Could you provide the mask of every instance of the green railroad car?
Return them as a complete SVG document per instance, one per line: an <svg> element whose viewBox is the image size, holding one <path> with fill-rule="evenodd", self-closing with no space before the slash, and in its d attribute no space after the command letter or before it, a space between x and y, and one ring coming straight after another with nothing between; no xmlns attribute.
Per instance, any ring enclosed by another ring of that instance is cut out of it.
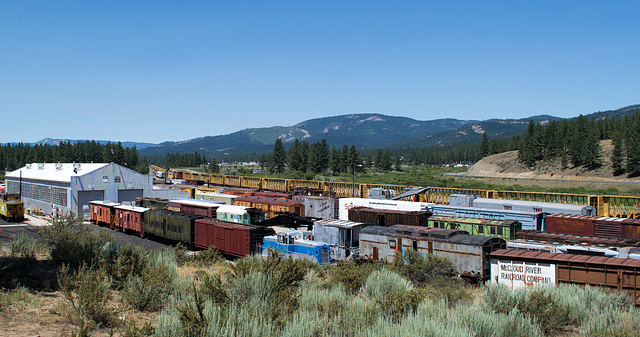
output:
<svg viewBox="0 0 640 337"><path fill-rule="evenodd" d="M173 241L185 243L189 248L193 249L195 247L193 230L195 220L203 218L202 216L174 212L163 210L148 210L145 214L145 224L144 229L146 236L147 234Z"/></svg>
<svg viewBox="0 0 640 337"><path fill-rule="evenodd" d="M473 235L502 238L507 241L512 240L516 238L516 233L522 229L522 225L519 221L509 220L495 220L468 218L464 218L445 216L435 215L428 219L428 227L462 230L466 231Z"/></svg>

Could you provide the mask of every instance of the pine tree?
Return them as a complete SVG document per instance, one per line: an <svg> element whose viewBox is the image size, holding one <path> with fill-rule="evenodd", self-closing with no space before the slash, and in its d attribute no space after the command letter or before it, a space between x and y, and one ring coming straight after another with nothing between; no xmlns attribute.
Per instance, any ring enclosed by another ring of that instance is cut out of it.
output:
<svg viewBox="0 0 640 337"><path fill-rule="evenodd" d="M482 139L480 147L480 151L479 156L480 159L485 157L489 155L489 144L488 137L486 133L487 132L483 132Z"/></svg>
<svg viewBox="0 0 640 337"><path fill-rule="evenodd" d="M278 138L275 143L273 148L272 159L272 168L273 172L278 173L283 173L285 169L286 161L286 152L284 147L280 138Z"/></svg>
<svg viewBox="0 0 640 337"><path fill-rule="evenodd" d="M611 158L612 168L615 174L619 174L622 172L623 164L623 143L621 135L619 133L615 133L613 137L613 148Z"/></svg>

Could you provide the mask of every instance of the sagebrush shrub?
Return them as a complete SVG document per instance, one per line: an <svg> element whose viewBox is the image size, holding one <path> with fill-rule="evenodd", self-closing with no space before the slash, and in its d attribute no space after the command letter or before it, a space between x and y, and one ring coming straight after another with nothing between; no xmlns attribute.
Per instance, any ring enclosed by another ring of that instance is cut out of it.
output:
<svg viewBox="0 0 640 337"><path fill-rule="evenodd" d="M86 264L82 264L76 272L71 272L68 265L61 266L58 273L58 282L61 290L65 298L70 304L73 310L82 317L101 325L112 325L115 321L117 310L113 305L109 304L111 297L111 280L102 269L93 269Z"/></svg>

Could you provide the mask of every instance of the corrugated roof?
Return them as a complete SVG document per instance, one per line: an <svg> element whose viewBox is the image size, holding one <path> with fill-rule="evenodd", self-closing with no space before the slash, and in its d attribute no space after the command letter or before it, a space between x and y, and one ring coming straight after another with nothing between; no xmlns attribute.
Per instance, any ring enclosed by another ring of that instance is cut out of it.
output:
<svg viewBox="0 0 640 337"><path fill-rule="evenodd" d="M109 165L108 163L31 163L17 170L7 173L5 177L19 179L22 173L22 179L39 180L70 183L72 176L81 176L97 170Z"/></svg>

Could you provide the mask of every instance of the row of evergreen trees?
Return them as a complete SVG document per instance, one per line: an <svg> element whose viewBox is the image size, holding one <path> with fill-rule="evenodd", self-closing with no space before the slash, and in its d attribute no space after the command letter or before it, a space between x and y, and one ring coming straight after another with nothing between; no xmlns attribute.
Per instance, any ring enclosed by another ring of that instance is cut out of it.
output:
<svg viewBox="0 0 640 337"><path fill-rule="evenodd" d="M519 148L519 159L528 166L534 166L537 161L557 158L561 158L563 168L567 168L569 164L594 168L602 164L602 156L600 144L600 140L612 139L614 145L611 157L612 166L616 174L628 173L634 175L640 174L640 112L620 118L589 119L581 115L577 118L566 120L549 121L545 125L531 121L526 132L522 137Z"/></svg>
<svg viewBox="0 0 640 337"><path fill-rule="evenodd" d="M409 148L371 149L360 152L353 146L344 145L340 148L335 146L329 147L325 139L320 142L309 143L308 141L300 141L296 139L289 149L285 149L281 139L277 139L270 155L262 155L258 161L265 164L269 169L277 173L283 173L287 167L291 171L318 173L330 171L336 174L369 168L374 168L380 171L402 170L402 164L415 165L440 165L456 163L472 163L488 155L518 149L520 140L518 136L508 139L489 140L485 132L480 143L470 144L461 144L423 148Z"/></svg>
<svg viewBox="0 0 640 337"><path fill-rule="evenodd" d="M287 167L293 171L319 173L325 172L329 170L336 174L343 172L350 172L353 170L361 170L363 162L355 146L348 147L346 144L340 150L333 145L330 150L324 138L321 142L315 142L310 144L306 141L301 142L296 139L287 152L280 138L274 144L272 155L260 158L262 162L266 162L271 171L278 173L284 172Z"/></svg>
<svg viewBox="0 0 640 337"><path fill-rule="evenodd" d="M24 166L28 163L69 163L73 162L82 163L97 162L95 163L113 162L137 171L143 173L148 173L148 165L145 159L140 161L136 147L124 147L121 142L113 143L101 144L95 141L85 141L76 143L62 142L57 145L41 144L32 145L27 143L9 144L4 145L0 144L0 168L12 171Z"/></svg>

